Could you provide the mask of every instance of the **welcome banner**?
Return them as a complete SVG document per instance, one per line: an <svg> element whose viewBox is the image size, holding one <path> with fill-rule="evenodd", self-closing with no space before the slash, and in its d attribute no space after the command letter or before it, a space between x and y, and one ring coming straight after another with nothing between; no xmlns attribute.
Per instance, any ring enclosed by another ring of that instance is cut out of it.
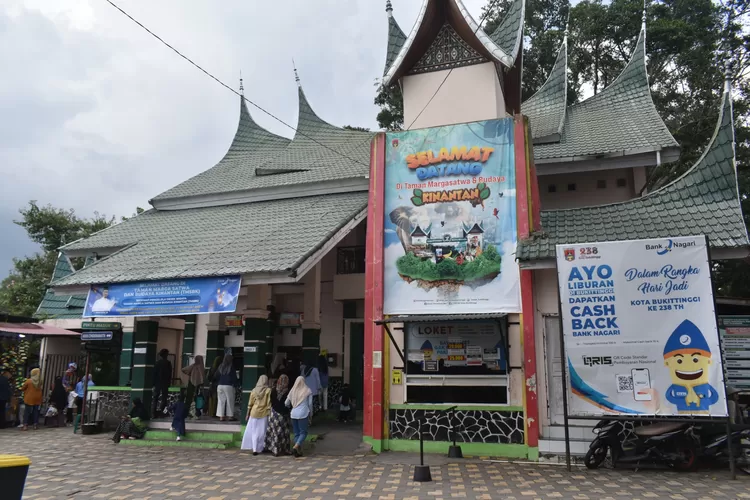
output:
<svg viewBox="0 0 750 500"><path fill-rule="evenodd" d="M568 375L570 415L637 414L727 416L727 407L722 372L722 359L716 322L706 241L703 236L556 246L557 264Z"/></svg>
<svg viewBox="0 0 750 500"><path fill-rule="evenodd" d="M198 278L109 284L92 286L88 294L83 317L124 316L156 316L219 313L235 312L241 281L239 276L222 277Z"/></svg>
<svg viewBox="0 0 750 500"><path fill-rule="evenodd" d="M385 168L384 272L384 314L437 314L512 312L520 312L519 275L515 255L517 233L514 153L513 148L513 119L508 118L387 134Z"/></svg>

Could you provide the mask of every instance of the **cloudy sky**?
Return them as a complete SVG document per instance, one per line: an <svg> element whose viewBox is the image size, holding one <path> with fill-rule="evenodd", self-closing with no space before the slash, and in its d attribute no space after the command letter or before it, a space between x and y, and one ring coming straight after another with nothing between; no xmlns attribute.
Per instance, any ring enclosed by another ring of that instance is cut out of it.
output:
<svg viewBox="0 0 750 500"><path fill-rule="evenodd" d="M97 211L116 216L133 214L136 206L148 207L148 199L209 167L221 158L231 141L238 119L238 99L153 39L103 0L2 0L0 8L0 152L0 279L10 270L12 257L31 254L38 249L12 221L18 218L18 209L31 200L63 208L72 208L83 217ZM119 6L224 81L236 86L242 71L246 96L294 126L298 110L291 60L295 59L306 94L318 113L332 124L376 128L373 83L383 72L387 27L385 0L223 0L219 2L204 0L116 0ZM419 0L393 0L395 16L407 34L415 21ZM290 137L294 132L251 107L255 120L272 131ZM464 0L477 20L485 0Z"/></svg>

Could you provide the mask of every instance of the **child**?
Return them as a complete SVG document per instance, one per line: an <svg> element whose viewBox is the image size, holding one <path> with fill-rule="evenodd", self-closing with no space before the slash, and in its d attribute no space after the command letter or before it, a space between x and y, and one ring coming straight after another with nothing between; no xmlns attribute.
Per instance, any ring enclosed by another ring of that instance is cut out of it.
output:
<svg viewBox="0 0 750 500"><path fill-rule="evenodd" d="M186 432L185 425L185 420L188 414L189 409L185 403L185 396L184 392L181 392L176 403L174 403L171 409L173 414L172 429L170 429L177 433L176 441L180 441Z"/></svg>
<svg viewBox="0 0 750 500"><path fill-rule="evenodd" d="M338 420L340 422L347 422L350 418L351 407L352 399L350 393L350 389L348 384L344 384L341 391L340 400L340 408Z"/></svg>
<svg viewBox="0 0 750 500"><path fill-rule="evenodd" d="M66 421L66 425L73 425L73 411L76 407L76 396L77 398L76 391L72 390L67 393L67 400Z"/></svg>

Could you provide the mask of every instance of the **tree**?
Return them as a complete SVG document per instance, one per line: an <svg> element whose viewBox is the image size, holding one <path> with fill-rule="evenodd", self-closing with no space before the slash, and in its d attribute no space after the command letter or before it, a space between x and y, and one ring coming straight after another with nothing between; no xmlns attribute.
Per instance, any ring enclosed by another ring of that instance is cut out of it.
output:
<svg viewBox="0 0 750 500"><path fill-rule="evenodd" d="M369 132L371 131L367 128L361 127L356 126L346 125L342 127L342 128L346 130L356 131L365 132Z"/></svg>
<svg viewBox="0 0 750 500"><path fill-rule="evenodd" d="M0 284L0 311L11 314L23 316L32 316L38 308L53 273L57 258L58 249L64 245L85 237L110 226L116 221L115 217L110 218L97 212L90 218L79 218L73 210L58 209L50 205L40 206L32 199L27 207L20 209L21 220L14 222L26 230L30 239L41 246L42 251L30 257L14 259L12 272Z"/></svg>
<svg viewBox="0 0 750 500"><path fill-rule="evenodd" d="M380 127L387 131L399 131L403 129L404 121L403 98L401 89L399 85L393 85L389 87L383 86L380 82L376 82L377 92L374 103L381 108L377 116L377 120Z"/></svg>

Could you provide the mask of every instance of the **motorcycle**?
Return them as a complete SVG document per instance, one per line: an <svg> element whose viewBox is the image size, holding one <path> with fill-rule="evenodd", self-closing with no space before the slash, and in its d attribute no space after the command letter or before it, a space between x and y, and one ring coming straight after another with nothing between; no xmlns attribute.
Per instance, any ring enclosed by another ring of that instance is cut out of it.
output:
<svg viewBox="0 0 750 500"><path fill-rule="evenodd" d="M706 425L696 426L696 432L701 442L702 446L699 457L701 461L709 465L728 467L729 461L729 452L727 444L726 426L722 425L714 425L708 424ZM736 469L746 474L750 475L750 429L732 431L731 437L732 441L732 453L734 460Z"/></svg>
<svg viewBox="0 0 750 500"><path fill-rule="evenodd" d="M622 442L621 436L626 432L625 421L601 420L592 431L597 435L591 444L584 458L584 463L588 469L597 469L610 453L613 466L632 465L639 467L646 465L665 465L680 470L691 470L696 464L701 443L690 425L680 423L662 422L654 423L635 428L629 438Z"/></svg>

